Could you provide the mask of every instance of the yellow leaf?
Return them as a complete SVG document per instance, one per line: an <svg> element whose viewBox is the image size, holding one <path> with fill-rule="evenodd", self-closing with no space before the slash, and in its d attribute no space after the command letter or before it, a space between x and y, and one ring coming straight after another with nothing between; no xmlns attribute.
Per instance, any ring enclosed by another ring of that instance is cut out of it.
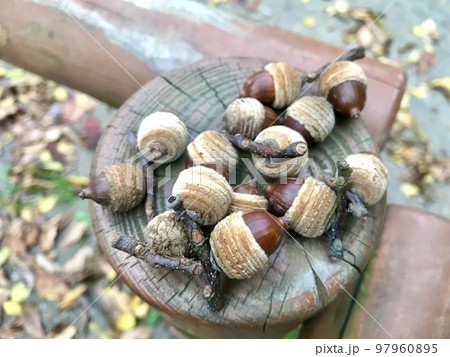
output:
<svg viewBox="0 0 450 357"><path fill-rule="evenodd" d="M442 77L444 78L435 79L430 82L429 85L431 88L436 89L442 91L445 96L450 100L450 77Z"/></svg>
<svg viewBox="0 0 450 357"><path fill-rule="evenodd" d="M310 28L314 27L316 25L316 21L314 17L310 16L306 16L303 20L303 24L305 27Z"/></svg>
<svg viewBox="0 0 450 357"><path fill-rule="evenodd" d="M419 62L420 59L422 54L421 53L418 49L411 51L408 57L408 61L412 63L416 63Z"/></svg>
<svg viewBox="0 0 450 357"><path fill-rule="evenodd" d="M424 99L427 95L429 91L429 87L425 84L422 84L416 87L412 87L409 91L410 94L415 97L420 99Z"/></svg>
<svg viewBox="0 0 450 357"><path fill-rule="evenodd" d="M67 100L68 96L68 94L66 90L62 87L56 87L53 91L53 98L57 101L58 101L62 102Z"/></svg>
<svg viewBox="0 0 450 357"><path fill-rule="evenodd" d="M349 10L349 5L347 1L341 0L337 0L335 4L335 8L337 12L337 13L344 14L348 12Z"/></svg>
<svg viewBox="0 0 450 357"><path fill-rule="evenodd" d="M150 308L148 304L141 300L138 296L134 296L132 299L131 304L131 309L133 314L139 319L141 319L145 317L148 313Z"/></svg>
<svg viewBox="0 0 450 357"><path fill-rule="evenodd" d="M48 163L53 161L51 154L49 150L45 150L41 152L39 156L40 160L44 163Z"/></svg>
<svg viewBox="0 0 450 357"><path fill-rule="evenodd" d="M0 267L2 267L7 261L11 255L11 249L7 246L5 246L0 249Z"/></svg>
<svg viewBox="0 0 450 357"><path fill-rule="evenodd" d="M408 183L405 183L401 185L401 190L405 196L406 197L408 198L416 196L420 194L420 188L416 185Z"/></svg>
<svg viewBox="0 0 450 357"><path fill-rule="evenodd" d="M88 325L88 329L98 336L101 339L109 339L113 338L110 334L105 331L100 325L95 322L90 322Z"/></svg>
<svg viewBox="0 0 450 357"><path fill-rule="evenodd" d="M15 302L20 303L24 301L29 297L31 293L31 289L29 289L23 282L19 282L14 284L11 290L10 299Z"/></svg>
<svg viewBox="0 0 450 357"><path fill-rule="evenodd" d="M7 69L3 67L0 67L0 77L2 77L6 76L7 72Z"/></svg>
<svg viewBox="0 0 450 357"><path fill-rule="evenodd" d="M26 206L22 208L20 212L20 216L24 221L28 222L32 222L34 218L34 210L33 208L29 206Z"/></svg>
<svg viewBox="0 0 450 357"><path fill-rule="evenodd" d="M74 153L74 146L70 143L66 141L60 141L57 145L57 151L62 154L65 155L70 155Z"/></svg>
<svg viewBox="0 0 450 357"><path fill-rule="evenodd" d="M38 211L41 213L46 213L52 210L55 206L58 200L58 196L56 195L50 195L43 198L38 202L37 207Z"/></svg>
<svg viewBox="0 0 450 357"><path fill-rule="evenodd" d="M417 37L422 38L420 37L430 36L436 34L436 25L435 21L431 19L426 19L422 24L414 26L413 29L413 34Z"/></svg>
<svg viewBox="0 0 450 357"><path fill-rule="evenodd" d="M21 315L22 311L22 308L20 304L14 301L10 300L3 302L3 309L6 314L12 316L17 316Z"/></svg>
<svg viewBox="0 0 450 357"><path fill-rule="evenodd" d="M126 312L121 315L116 322L116 328L121 331L128 331L132 329L136 326L136 321L135 317L132 313L128 312Z"/></svg>
<svg viewBox="0 0 450 357"><path fill-rule="evenodd" d="M57 172L61 172L64 170L64 166L63 165L61 162L52 161L45 164L44 168L49 171Z"/></svg>
<svg viewBox="0 0 450 357"><path fill-rule="evenodd" d="M55 337L57 339L71 339L75 336L77 331L76 327L72 325L73 326L70 326L62 332L62 333Z"/></svg>
<svg viewBox="0 0 450 357"><path fill-rule="evenodd" d="M64 295L58 306L59 309L62 310L72 307L76 304L80 296L82 296L85 291L87 290L87 286L85 284L81 284L68 292Z"/></svg>
<svg viewBox="0 0 450 357"><path fill-rule="evenodd" d="M401 101L400 108L401 109L408 109L410 105L410 95L408 93L404 93L404 94Z"/></svg>
<svg viewBox="0 0 450 357"><path fill-rule="evenodd" d="M67 180L74 185L83 186L87 186L89 183L89 178L85 176L77 176L71 175L67 177Z"/></svg>

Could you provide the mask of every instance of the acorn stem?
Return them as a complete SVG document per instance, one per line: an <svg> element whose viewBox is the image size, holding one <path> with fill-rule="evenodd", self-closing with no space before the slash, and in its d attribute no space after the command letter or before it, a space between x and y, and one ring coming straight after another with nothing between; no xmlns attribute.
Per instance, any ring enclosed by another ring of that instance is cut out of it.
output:
<svg viewBox="0 0 450 357"><path fill-rule="evenodd" d="M326 183L335 191L337 199L337 204L335 214L331 224L327 232L328 239L329 253L330 258L343 259L343 254L344 250L343 241L342 222L347 213L347 198L346 194L347 190L347 185L351 175L352 169L345 160L338 160L337 165L337 173L335 178L330 178L326 180Z"/></svg>
<svg viewBox="0 0 450 357"><path fill-rule="evenodd" d="M187 229L191 248L200 262L204 270L205 283L204 296L211 311L217 311L221 309L223 303L220 288L220 275L218 269L215 264L213 259L211 259L211 251L208 240L204 236L201 226L188 215L187 210L183 208L183 203L179 196L172 196L167 199L168 207L174 210Z"/></svg>
<svg viewBox="0 0 450 357"><path fill-rule="evenodd" d="M365 48L360 46L357 47L350 50L344 55L335 61L333 62L328 63L322 66L314 71L307 74L305 81L309 83L314 81L323 73L325 69L331 65L333 63L339 61L353 61L359 59L361 59L365 57Z"/></svg>
<svg viewBox="0 0 450 357"><path fill-rule="evenodd" d="M346 194L347 198L349 202L349 206L348 211L350 213L354 216L358 218L360 218L368 214L368 211L358 194L347 189Z"/></svg>
<svg viewBox="0 0 450 357"><path fill-rule="evenodd" d="M299 157L304 155L308 150L306 142L295 142L283 149L276 149L270 145L260 142L256 142L240 134L233 135L226 133L228 140L234 145L242 150L253 153L263 158L294 158Z"/></svg>
<svg viewBox="0 0 450 357"><path fill-rule="evenodd" d="M116 249L120 250L127 253L152 265L157 266L167 267L175 270L179 270L194 275L198 275L203 274L204 271L201 262L186 258L179 258L163 256L158 254L151 253L148 247L136 238L120 233L116 232L111 241L111 246Z"/></svg>

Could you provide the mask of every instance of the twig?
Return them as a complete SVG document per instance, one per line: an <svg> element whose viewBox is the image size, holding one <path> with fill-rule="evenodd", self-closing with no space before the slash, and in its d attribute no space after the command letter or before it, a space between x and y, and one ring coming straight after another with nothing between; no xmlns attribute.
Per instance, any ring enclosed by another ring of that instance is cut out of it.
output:
<svg viewBox="0 0 450 357"><path fill-rule="evenodd" d="M364 204L357 193L353 192L350 188L350 190L347 190L346 195L348 200L350 204L349 205L348 212L352 214L354 216L358 218L360 218L368 214L368 211Z"/></svg>
<svg viewBox="0 0 450 357"><path fill-rule="evenodd" d="M349 52L340 58L336 61L353 61L359 59L361 59L365 57L365 49L362 47L356 47L356 48L349 50ZM316 70L307 74L306 78L306 82L312 82L316 80L325 70L328 67L333 63L327 63Z"/></svg>
<svg viewBox="0 0 450 357"><path fill-rule="evenodd" d="M228 139L232 144L245 151L253 153L263 158L294 158L302 156L307 152L307 142L296 142L291 144L283 149L276 149L268 144L256 142L240 134L233 135L228 133L226 133Z"/></svg>
<svg viewBox="0 0 450 357"><path fill-rule="evenodd" d="M176 270L180 270L187 273L195 275L201 275L204 271L202 266L199 261L194 260L182 257L183 258L168 257L152 253L145 244L134 238L121 233L116 232L111 241L111 246L116 249L120 250L136 257L152 265L167 267Z"/></svg>
<svg viewBox="0 0 450 357"><path fill-rule="evenodd" d="M329 249L329 257L337 259L343 259L343 250L344 252L343 242L342 221L347 212L347 198L346 194L348 181L352 172L352 170L348 163L344 160L338 160L337 165L337 174L335 179L331 178L327 180L327 184L335 191L337 199L337 206L333 220L330 227L327 232Z"/></svg>
<svg viewBox="0 0 450 357"><path fill-rule="evenodd" d="M203 267L205 275L205 286L203 294L211 311L218 311L222 306L222 299L220 289L220 274L211 256L209 242L206 240L200 225L189 216L187 211L183 207L182 200L177 196L172 196L168 198L168 207L174 210L187 229L191 248L194 252L201 263Z"/></svg>

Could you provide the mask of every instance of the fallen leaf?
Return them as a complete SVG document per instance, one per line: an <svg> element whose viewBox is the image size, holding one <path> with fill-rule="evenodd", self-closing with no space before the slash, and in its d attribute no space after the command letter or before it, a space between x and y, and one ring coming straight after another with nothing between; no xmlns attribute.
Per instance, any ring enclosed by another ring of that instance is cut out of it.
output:
<svg viewBox="0 0 450 357"><path fill-rule="evenodd" d="M419 99L424 99L428 94L429 90L429 86L428 86L425 84L421 84L421 85L414 87L410 88L409 93L410 94L415 97Z"/></svg>
<svg viewBox="0 0 450 357"><path fill-rule="evenodd" d="M65 294L61 300L58 306L58 309L62 310L73 307L73 306L77 305L79 297L82 296L87 289L87 285L85 284L81 284L76 287Z"/></svg>
<svg viewBox="0 0 450 357"><path fill-rule="evenodd" d="M89 183L89 178L85 176L78 176L70 175L67 177L67 181L77 186L87 186Z"/></svg>
<svg viewBox="0 0 450 357"><path fill-rule="evenodd" d="M40 241L40 246L43 252L47 252L53 249L54 246L54 242L59 230L65 226L69 221L72 215L67 213L63 212L58 214L45 223L42 227L42 231Z"/></svg>
<svg viewBox="0 0 450 357"><path fill-rule="evenodd" d="M2 267L8 260L11 255L11 249L7 246L5 246L0 249L0 267Z"/></svg>
<svg viewBox="0 0 450 357"><path fill-rule="evenodd" d="M15 302L20 303L24 301L29 297L31 293L31 289L26 286L23 282L18 282L13 285L11 290L10 299Z"/></svg>
<svg viewBox="0 0 450 357"><path fill-rule="evenodd" d="M39 212L42 213L46 213L50 211L55 207L57 202L58 202L58 196L54 194L42 198L38 203L37 206Z"/></svg>
<svg viewBox="0 0 450 357"><path fill-rule="evenodd" d="M423 52L416 66L416 72L418 75L422 75L426 73L435 65L436 61L436 54L433 52Z"/></svg>
<svg viewBox="0 0 450 357"><path fill-rule="evenodd" d="M98 338L103 339L109 339L113 338L113 336L107 332L97 323L92 321L93 322L89 322L88 327L89 330L94 334L98 336Z"/></svg>
<svg viewBox="0 0 450 357"><path fill-rule="evenodd" d="M35 267L34 271L35 277L35 288L39 295L41 297L47 300L56 301L63 297L69 290L68 286L66 284L59 275L55 274L51 274L44 269L40 267Z"/></svg>
<svg viewBox="0 0 450 357"><path fill-rule="evenodd" d="M441 91L448 100L450 100L450 77L446 77L437 79L432 80L429 84L429 87L436 90Z"/></svg>
<svg viewBox="0 0 450 357"><path fill-rule="evenodd" d="M70 260L65 263L63 269L68 274L74 274L81 273L85 270L87 263L90 259L94 258L95 254L94 248L90 246L85 246L80 249L77 252Z"/></svg>
<svg viewBox="0 0 450 357"><path fill-rule="evenodd" d="M96 147L101 136L101 128L98 121L93 117L89 116L83 125L82 130L82 135L86 144L87 149L93 149Z"/></svg>
<svg viewBox="0 0 450 357"><path fill-rule="evenodd" d="M413 34L417 37L421 38L427 36L432 36L436 35L436 33L437 27L435 21L431 19L426 19L422 24L414 26L413 29Z"/></svg>
<svg viewBox="0 0 450 357"><path fill-rule="evenodd" d="M32 247L38 244L40 232L39 226L37 224L29 223L25 226L24 232L25 234L25 243L27 248ZM22 210L21 213L22 215Z"/></svg>
<svg viewBox="0 0 450 357"><path fill-rule="evenodd" d="M89 225L85 222L76 222L71 226L70 230L65 237L61 243L60 246L62 248L72 245L78 242L82 239L86 232Z"/></svg>
<svg viewBox="0 0 450 357"><path fill-rule="evenodd" d="M37 308L27 306L24 310L23 315L23 325L26 332L34 338L40 339L46 337L43 329L41 320L41 316Z"/></svg>
<svg viewBox="0 0 450 357"><path fill-rule="evenodd" d="M154 328L149 326L139 326L131 330L123 332L120 337L122 339L147 339L151 338L151 336L154 330Z"/></svg>
<svg viewBox="0 0 450 357"><path fill-rule="evenodd" d="M53 91L52 95L55 100L61 102L66 101L68 98L68 94L65 88L61 87L56 87Z"/></svg>
<svg viewBox="0 0 450 357"><path fill-rule="evenodd" d="M17 316L21 315L22 311L22 307L21 307L20 303L10 300L6 301L5 301L2 306L5 313L10 316Z"/></svg>
<svg viewBox="0 0 450 357"><path fill-rule="evenodd" d="M120 331L128 331L133 329L136 325L136 321L135 317L132 313L128 312L125 312L117 319L116 324L116 328Z"/></svg>
<svg viewBox="0 0 450 357"><path fill-rule="evenodd" d="M10 248L13 254L26 255L26 245L23 239L23 228L24 222L20 219L15 219L12 221L6 236L6 243Z"/></svg>
<svg viewBox="0 0 450 357"><path fill-rule="evenodd" d="M360 27L356 34L356 38L359 45L365 48L369 48L373 45L374 37L368 26L364 26Z"/></svg>
<svg viewBox="0 0 450 357"><path fill-rule="evenodd" d="M61 333L55 336L55 339L71 339L75 336L77 332L77 328L73 325L72 325L67 328Z"/></svg>
<svg viewBox="0 0 450 357"><path fill-rule="evenodd" d="M402 183L400 187L403 194L408 198L416 196L420 194L420 190L419 186L413 184L407 183Z"/></svg>
<svg viewBox="0 0 450 357"><path fill-rule="evenodd" d="M148 313L150 309L150 306L137 296L136 295L132 298L131 303L131 310L134 315L139 319L142 319L147 316Z"/></svg>
<svg viewBox="0 0 450 357"><path fill-rule="evenodd" d="M305 16L303 20L303 24L306 28L310 28L315 27L316 23L316 21L314 17L310 16Z"/></svg>

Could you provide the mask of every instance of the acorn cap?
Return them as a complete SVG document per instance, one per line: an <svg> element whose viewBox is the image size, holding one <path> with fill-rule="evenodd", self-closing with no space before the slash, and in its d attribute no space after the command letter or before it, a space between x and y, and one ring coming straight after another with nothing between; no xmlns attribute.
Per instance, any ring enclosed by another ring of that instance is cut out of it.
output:
<svg viewBox="0 0 450 357"><path fill-rule="evenodd" d="M232 200L232 189L225 177L214 170L203 166L194 166L180 172L178 178L173 187L172 195L178 195L181 199L183 203L183 207L187 210L194 211L196 215L194 219L201 225L211 225L216 223L226 215Z"/></svg>
<svg viewBox="0 0 450 357"><path fill-rule="evenodd" d="M187 150L189 157L195 166L207 163L216 162L221 162L227 172L233 172L235 169L239 159L239 155L237 150L223 134L210 130L208 130L201 133L187 146Z"/></svg>
<svg viewBox="0 0 450 357"><path fill-rule="evenodd" d="M305 96L295 101L286 111L286 118L283 124L284 125L300 133L308 143L319 142L323 142L325 139L331 132L335 124L335 117L332 105L323 97L315 96Z"/></svg>
<svg viewBox="0 0 450 357"><path fill-rule="evenodd" d="M255 166L263 175L274 178L278 178L282 175L286 176L296 176L308 161L308 152L303 156L291 159L268 159L260 158L257 154L252 154L252 159ZM296 142L306 142L302 135L295 131L285 126L277 125L264 129L255 139L256 142L262 142L270 145L276 149L282 149Z"/></svg>
<svg viewBox="0 0 450 357"><path fill-rule="evenodd" d="M265 106L255 98L239 98L232 102L227 108L223 117L224 129L231 134L240 134L253 140L261 130L278 122L278 115L270 108Z"/></svg>
<svg viewBox="0 0 450 357"><path fill-rule="evenodd" d="M150 151L147 156L151 160L154 156L154 161L162 157L164 149L170 158L169 162L174 161L184 153L188 142L189 135L185 125L175 114L168 112L156 112L144 118L139 128L137 136L138 146L139 150L145 155L146 151Z"/></svg>
<svg viewBox="0 0 450 357"><path fill-rule="evenodd" d="M177 257L188 257L190 252L188 233L183 223L179 219L177 215L173 210L169 210L153 218L148 224L144 230L144 238L148 247L152 253L166 256Z"/></svg>
<svg viewBox="0 0 450 357"><path fill-rule="evenodd" d="M231 206L230 204L229 211L232 212L236 212L240 211L244 213L261 210L265 211L268 207L268 201L264 196L260 195L233 192Z"/></svg>
<svg viewBox="0 0 450 357"><path fill-rule="evenodd" d="M266 64L264 68L273 78L275 98L271 106L274 108L282 108L287 106L294 102L299 97L302 84L302 79L299 71L289 64L280 62Z"/></svg>
<svg viewBox="0 0 450 357"><path fill-rule="evenodd" d="M218 223L212 232L210 239L211 249L216 263L227 276L233 279L245 279L251 277L258 271L268 266L269 262L268 255L272 253L280 244L282 238L283 226L277 218L264 211L258 211L245 214L238 212L233 213L222 220ZM265 252L262 246L269 250L269 254Z"/></svg>
<svg viewBox="0 0 450 357"><path fill-rule="evenodd" d="M376 204L383 196L386 190L389 177L388 171L380 159L374 153L358 153L347 156L345 159L352 169L353 170L348 183L349 187L358 194L365 204L369 206Z"/></svg>
<svg viewBox="0 0 450 357"><path fill-rule="evenodd" d="M122 163L105 167L97 177L93 179L90 183L79 195L82 199L90 199L114 211L127 211L137 206L144 198L146 191L146 184L142 169L135 166L136 165Z"/></svg>
<svg viewBox="0 0 450 357"><path fill-rule="evenodd" d="M333 190L324 183L320 182L310 176L305 181L299 191L292 205L285 214L284 218L288 227L304 237L313 238L319 237L324 233L328 226L332 216L336 208L336 196Z"/></svg>

